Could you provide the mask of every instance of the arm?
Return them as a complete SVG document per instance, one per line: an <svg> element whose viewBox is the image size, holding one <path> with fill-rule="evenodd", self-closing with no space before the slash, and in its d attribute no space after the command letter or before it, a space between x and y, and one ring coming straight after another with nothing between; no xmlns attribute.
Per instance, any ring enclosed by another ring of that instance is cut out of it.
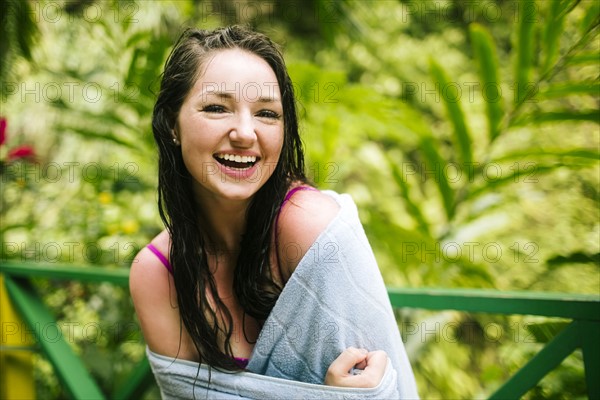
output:
<svg viewBox="0 0 600 400"><path fill-rule="evenodd" d="M287 282L301 260L319 236L336 216L339 210L339 205L330 197L318 191L301 190L296 192L283 206L280 214L277 229L279 267L284 281Z"/></svg>
<svg viewBox="0 0 600 400"><path fill-rule="evenodd" d="M129 282L130 292L146 343L153 352L167 356L191 360L197 360L197 353L192 341L184 327L180 323L180 318L177 303L177 296L172 276L156 256L148 249L144 247L136 256L131 267ZM156 237L152 242L163 254L168 254L168 235L164 232Z"/></svg>
<svg viewBox="0 0 600 400"><path fill-rule="evenodd" d="M278 238L279 259L281 263L280 268L285 283L292 274L300 261L321 233L335 217L339 210L338 204L330 197L320 192L312 191L298 191L284 206L280 215ZM387 355L382 351L367 352L366 350L349 347L338 356L329 367L324 383L331 386L364 388L377 386L383 376L387 362ZM359 374L353 374L349 372L353 367L363 371Z"/></svg>

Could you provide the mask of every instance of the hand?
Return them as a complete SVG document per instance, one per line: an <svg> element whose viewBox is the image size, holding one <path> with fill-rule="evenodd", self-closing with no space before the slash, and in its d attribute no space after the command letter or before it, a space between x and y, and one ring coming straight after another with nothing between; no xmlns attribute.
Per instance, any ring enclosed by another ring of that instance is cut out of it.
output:
<svg viewBox="0 0 600 400"><path fill-rule="evenodd" d="M350 347L345 350L332 362L327 371L324 383L326 385L343 387L370 388L377 386L380 382L384 374L387 363L387 354L383 351L377 351L369 352L364 349L359 349ZM353 374L349 372L353 368L361 370L360 374Z"/></svg>

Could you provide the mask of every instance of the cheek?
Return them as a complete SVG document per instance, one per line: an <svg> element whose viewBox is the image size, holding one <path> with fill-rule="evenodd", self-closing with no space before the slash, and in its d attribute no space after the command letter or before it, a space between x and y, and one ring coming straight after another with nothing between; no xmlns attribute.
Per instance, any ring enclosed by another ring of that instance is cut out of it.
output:
<svg viewBox="0 0 600 400"><path fill-rule="evenodd" d="M273 153L277 155L277 158L279 158L283 150L284 138L284 132L282 128L273 138L272 141L272 148Z"/></svg>

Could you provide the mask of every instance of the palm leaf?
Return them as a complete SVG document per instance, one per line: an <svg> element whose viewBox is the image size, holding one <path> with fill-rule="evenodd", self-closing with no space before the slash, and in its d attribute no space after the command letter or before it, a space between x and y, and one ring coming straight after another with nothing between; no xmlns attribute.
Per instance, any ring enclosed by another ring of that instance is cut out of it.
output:
<svg viewBox="0 0 600 400"><path fill-rule="evenodd" d="M453 218L455 211L455 195L454 191L450 186L446 174L441 172L446 163L437 150L437 144L431 136L423 136L420 143L420 149L426 160L425 168L432 168L436 172L434 178L441 196L445 212L448 220Z"/></svg>
<svg viewBox="0 0 600 400"><path fill-rule="evenodd" d="M497 159L489 164L498 164L502 161L506 161L515 160L516 166L513 163L509 168L505 168L511 171L494 179L486 179L483 185L476 187L471 187L465 195L464 200L473 198L493 191L501 186L520 182L527 183L536 183L540 175L548 173L565 166L573 170L580 168L585 168L595 164L600 160L600 153L584 149L574 149L576 150L563 151L559 150L553 151L547 150L516 153ZM531 156L550 157L551 161L542 162L534 161ZM527 160L525 165L521 165L517 160ZM486 175L480 169L478 176Z"/></svg>
<svg viewBox="0 0 600 400"><path fill-rule="evenodd" d="M139 145L134 142L130 142L124 139L118 137L113 134L109 133L104 133L100 132L96 129L92 129L80 127L66 126L57 125L56 128L57 131L66 131L74 133L88 139L93 139L111 142L130 148L134 150L139 150Z"/></svg>
<svg viewBox="0 0 600 400"><path fill-rule="evenodd" d="M559 255L549 258L546 262L550 270L555 268L576 263L592 263L599 267L600 267L600 253L589 254L582 252L575 252L565 256Z"/></svg>
<svg viewBox="0 0 600 400"><path fill-rule="evenodd" d="M525 115L522 116L512 121L510 125L514 126L537 125L550 122L565 121L588 121L598 123L600 123L600 115L597 110L593 111L580 112L566 111L542 112L537 112Z"/></svg>
<svg viewBox="0 0 600 400"><path fill-rule="evenodd" d="M563 4L560 0L550 0L549 5L548 16L544 30L545 58L543 66L543 72L545 72L551 68L555 63L558 56L559 44L559 39L564 27L564 18L566 13L562 12Z"/></svg>
<svg viewBox="0 0 600 400"><path fill-rule="evenodd" d="M532 59L534 52L534 24L536 17L536 6L534 0L524 0L519 3L521 12L518 24L516 37L517 41L515 46L517 53L515 67L516 95L514 101L517 106L523 103L532 93L528 90L531 80L531 72L533 60Z"/></svg>
<svg viewBox="0 0 600 400"><path fill-rule="evenodd" d="M567 63L571 65L590 64L596 65L598 62L599 56L598 52L593 52L589 53L582 53L575 55L571 57L567 60Z"/></svg>
<svg viewBox="0 0 600 400"><path fill-rule="evenodd" d="M473 199L479 196L495 191L498 187L519 182L523 182L527 183L529 180L534 184L540 174L547 173L552 171L559 167L564 166L564 164L556 164L548 166L540 165L535 163L532 164L533 168L516 168L511 172L503 175L494 179L485 178L485 184L477 187L471 187L465 195L464 199Z"/></svg>
<svg viewBox="0 0 600 400"><path fill-rule="evenodd" d="M524 326L535 339L536 343L547 343L550 341L567 326L571 322L563 321L558 322L549 322L529 323Z"/></svg>
<svg viewBox="0 0 600 400"><path fill-rule="evenodd" d="M563 98L574 95L583 95L600 96L600 83L596 82L569 82L567 83L553 84L540 91L535 97L542 99L551 98Z"/></svg>
<svg viewBox="0 0 600 400"><path fill-rule="evenodd" d="M459 103L460 95L452 96L451 92L452 83L443 70L433 59L430 64L431 72L437 85L436 86L443 100L449 117L453 127L455 141L458 146L461 162L465 165L470 165L472 161L471 139L467 128L463 112Z"/></svg>
<svg viewBox="0 0 600 400"><path fill-rule="evenodd" d="M398 166L400 163L393 159L387 154L387 160L391 170L393 178L397 185L403 198L409 213L416 221L418 225L418 230L425 235L430 236L429 226L422 213L419 207L414 203L409 194L409 186L404 176L405 175Z"/></svg>
<svg viewBox="0 0 600 400"><path fill-rule="evenodd" d="M600 15L600 2L596 1L591 1L589 9L585 10L584 18L582 20L581 27L582 33L586 34L596 27L599 23Z"/></svg>
<svg viewBox="0 0 600 400"><path fill-rule="evenodd" d="M479 65L479 72L481 85L483 91L489 86L497 88L501 85L498 78L498 62L495 48L492 37L484 27L478 24L472 24L470 27L470 35L474 53ZM500 123L504 113L501 92L498 90L498 94L494 100L490 99L486 99L486 109L488 120L489 142L493 142L500 133Z"/></svg>
<svg viewBox="0 0 600 400"><path fill-rule="evenodd" d="M523 159L530 159L535 156L542 157L550 157L556 159L561 159L566 157L570 157L588 160L600 160L600 154L598 151L581 148L579 149L571 149L567 150L561 149L530 149L522 151L510 153L501 157L496 158L493 162L500 162L508 160Z"/></svg>

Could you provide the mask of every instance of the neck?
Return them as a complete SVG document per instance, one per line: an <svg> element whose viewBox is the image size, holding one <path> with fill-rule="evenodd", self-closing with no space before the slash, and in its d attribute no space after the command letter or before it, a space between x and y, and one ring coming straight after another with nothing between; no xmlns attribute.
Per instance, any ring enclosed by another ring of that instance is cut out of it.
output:
<svg viewBox="0 0 600 400"><path fill-rule="evenodd" d="M201 210L200 222L203 226L203 229L207 236L207 250L218 254L223 252L229 254L237 254L240 248L240 244L242 236L246 229L246 212L251 200L227 200L198 198L198 204Z"/></svg>

